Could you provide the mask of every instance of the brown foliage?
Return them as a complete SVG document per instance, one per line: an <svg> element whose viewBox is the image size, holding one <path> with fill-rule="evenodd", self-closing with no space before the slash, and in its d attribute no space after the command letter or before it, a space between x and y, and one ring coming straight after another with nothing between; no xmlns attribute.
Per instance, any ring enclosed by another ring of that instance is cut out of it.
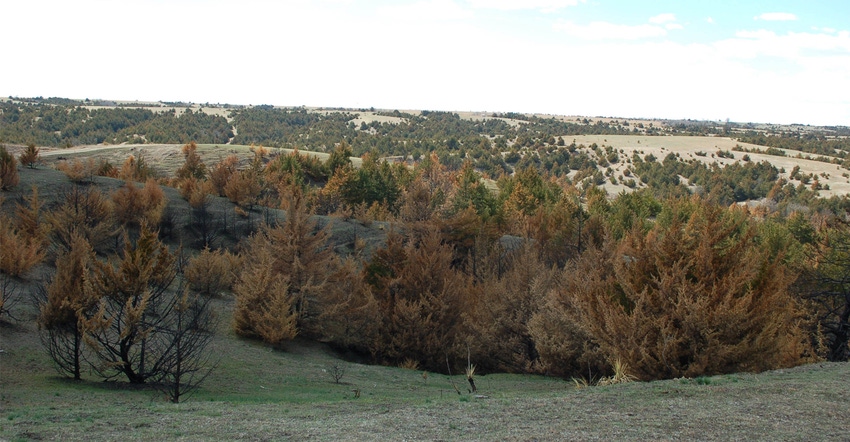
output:
<svg viewBox="0 0 850 442"><path fill-rule="evenodd" d="M799 265L802 275L795 287L795 292L812 306L812 312L817 319L818 335L824 356L831 361L850 361L850 296L847 289L850 285L850 226L840 219L832 219L814 224L818 227L816 241L808 246L807 256Z"/></svg>
<svg viewBox="0 0 850 442"><path fill-rule="evenodd" d="M157 237L158 233L143 223L136 243L125 240L123 256L110 262L94 261L94 286L100 301L96 311L83 321L86 341L101 363L94 367L99 374L107 379L123 373L131 383L144 383L149 379L162 374L162 363L170 357L171 344L166 327L178 297L170 294L169 289L177 274L176 257Z"/></svg>
<svg viewBox="0 0 850 442"><path fill-rule="evenodd" d="M328 244L330 233L329 226L319 230L306 207L306 202L302 194L296 189L287 201L287 214L283 225L271 228L267 227L253 239L273 251L274 260L273 269L287 278L301 332L311 336L314 332L315 320L318 315L316 300L322 296L328 285L328 280L338 267L338 259Z"/></svg>
<svg viewBox="0 0 850 442"><path fill-rule="evenodd" d="M176 171L176 178L183 179L193 178L199 180L203 180L206 175L206 166L202 161L200 157L197 153L197 144L193 141L182 147L182 152L184 156L185 160L184 164Z"/></svg>
<svg viewBox="0 0 850 442"><path fill-rule="evenodd" d="M79 317L93 306L97 300L92 289L92 281L91 268L95 259L94 251L85 239L78 235L73 235L70 250L60 255L56 261L56 271L47 287L47 296L46 303L40 307L39 326L45 328L61 327L69 325L76 327Z"/></svg>
<svg viewBox="0 0 850 442"><path fill-rule="evenodd" d="M693 208L674 216L670 226L657 225L646 235L636 228L620 243L610 243L606 248L590 250L565 269L558 289L551 292L551 304L563 318L588 334L610 361L619 358L644 380L745 371L756 371L799 364L812 354L805 331L804 313L787 291L795 276L780 262L772 259L754 241L754 229L744 216L701 201L680 203Z"/></svg>
<svg viewBox="0 0 850 442"><path fill-rule="evenodd" d="M508 218L520 220L524 217L530 216L536 212L541 203L535 195L521 181L517 181L512 190L510 195L504 204L504 209L507 214Z"/></svg>
<svg viewBox="0 0 850 442"><path fill-rule="evenodd" d="M29 271L32 267L41 262L45 256L45 252L42 241L40 238L30 236L14 227L13 223L4 217L0 217L0 272L13 276L19 276L24 274Z"/></svg>
<svg viewBox="0 0 850 442"><path fill-rule="evenodd" d="M336 171L328 180L325 186L320 190L314 194L313 206L318 214L326 215L337 214L345 214L347 207L342 194L343 190L348 184L353 177L352 167L339 167Z"/></svg>
<svg viewBox="0 0 850 442"><path fill-rule="evenodd" d="M481 295L474 308L466 318L473 337L470 344L477 366L486 369L514 372L529 372L538 370L538 352L529 327L530 320L541 309L546 294L553 285L554 270L543 264L531 244L524 244L520 249L502 258L503 251L496 251L480 287Z"/></svg>
<svg viewBox="0 0 850 442"><path fill-rule="evenodd" d="M31 194L24 199L25 204L18 203L15 210L17 223L17 229L25 235L39 242L44 246L50 231L49 223L45 223L42 209L45 204L39 199L38 188L33 186Z"/></svg>
<svg viewBox="0 0 850 442"><path fill-rule="evenodd" d="M257 199L262 190L262 186L259 174L252 169L248 169L232 174L224 186L224 195L232 202L243 208L250 209L257 204Z"/></svg>
<svg viewBox="0 0 850 442"><path fill-rule="evenodd" d="M112 203L98 189L74 186L60 194L60 205L48 214L47 219L51 229L53 243L61 250L68 251L71 247L73 235L80 235L96 249L107 242L116 233L112 219Z"/></svg>
<svg viewBox="0 0 850 442"><path fill-rule="evenodd" d="M274 259L270 250L265 248L252 249L250 261L246 261L238 281L233 289L236 300L233 323L235 332L241 336L258 338L270 344L277 346L294 338L297 334L297 316L286 277L273 269Z"/></svg>
<svg viewBox="0 0 850 442"><path fill-rule="evenodd" d="M410 225L433 220L437 208L432 202L433 195L427 183L422 180L421 177L416 177L407 187L402 193L401 204L398 219Z"/></svg>
<svg viewBox="0 0 850 442"><path fill-rule="evenodd" d="M209 197L213 192L213 185L208 181L202 181L195 178L188 178L180 181L178 187L181 193L181 196L188 202L193 209L199 209L208 204Z"/></svg>
<svg viewBox="0 0 850 442"><path fill-rule="evenodd" d="M81 236L74 234L69 251L60 255L56 261L56 271L45 291L46 298L40 307L38 322L39 327L42 331L42 340L60 372L79 380L83 363L83 330L82 325L87 317L92 313L98 302L98 293L94 290L92 268L95 257L94 251L85 239Z"/></svg>
<svg viewBox="0 0 850 442"><path fill-rule="evenodd" d="M14 156L9 153L4 145L0 145L0 190L4 191L9 190L17 185L19 181L19 176L17 168L17 161Z"/></svg>
<svg viewBox="0 0 850 442"><path fill-rule="evenodd" d="M454 252L453 264L457 267L463 268L479 280L482 276L479 268L482 261L494 244L498 244L499 234L493 222L485 222L476 211L474 207L470 205L464 210L458 212L451 216L441 220L438 223L444 242L452 247Z"/></svg>
<svg viewBox="0 0 850 442"><path fill-rule="evenodd" d="M337 271L329 279L327 288L318 302L319 315L317 319L318 333L323 340L341 348L352 350L359 353L375 355L380 350L377 346L380 329L379 322L375 319L380 317L379 306L368 284L364 282L356 263L349 259L344 261Z"/></svg>
<svg viewBox="0 0 850 442"><path fill-rule="evenodd" d="M97 168L93 158L87 158L84 162L78 158L74 158L71 160L65 160L58 162L57 169L63 172L72 182L79 183L91 181L96 172Z"/></svg>
<svg viewBox="0 0 850 442"><path fill-rule="evenodd" d="M125 161L118 172L118 178L128 181L142 182L154 178L155 173L148 165L143 156L137 158L131 154Z"/></svg>
<svg viewBox="0 0 850 442"><path fill-rule="evenodd" d="M452 191L452 180L440 163L438 157L433 154L417 168L416 175L403 191L399 213L399 219L408 224L412 223L416 224L433 221L444 208L448 196Z"/></svg>
<svg viewBox="0 0 850 442"><path fill-rule="evenodd" d="M289 328L289 315L294 315L299 333L317 337L319 327L317 323L320 301L328 289L328 281L338 265L337 258L327 244L329 233L328 229L317 230L306 209L303 196L297 190L288 201L288 213L284 223L277 226L267 226L250 238L243 253L244 265L250 268L258 257L264 257L263 270L243 272L240 281L234 289L237 299L241 296L249 301L237 301L237 314L246 321L239 320L236 324L237 330L243 330L243 334L251 328L250 317L263 321L257 327L265 328L273 322L265 316L271 314L278 318L280 327ZM257 279L276 286L282 293L271 293L267 287L256 293L260 288ZM243 308L251 308L257 304L269 312L238 312ZM272 336L294 336L294 332L282 331L280 335L275 335L269 331L264 333ZM289 307L289 313L281 317L281 311L286 303ZM272 297L268 299L255 301L257 297ZM268 342L275 344L279 343L262 338Z"/></svg>
<svg viewBox="0 0 850 442"><path fill-rule="evenodd" d="M114 215L119 224L126 226L139 226L144 223L154 226L160 223L167 201L162 190L155 180L149 178L141 190L131 181L127 181L125 185L115 191L112 195L114 210Z"/></svg>
<svg viewBox="0 0 850 442"><path fill-rule="evenodd" d="M552 295L546 295L538 311L533 315L528 324L529 332L535 344L535 349L538 353L538 362L537 371L551 375L567 378L576 377L591 379L607 372L609 365L605 355L591 337L574 319L579 314L577 305L568 297L562 298ZM563 294L563 288L559 285L552 290ZM560 283L556 277L556 285Z"/></svg>
<svg viewBox="0 0 850 442"><path fill-rule="evenodd" d="M40 161L39 150L35 144L31 143L27 145L26 150L20 154L19 159L21 164L27 166L32 169L34 169L36 164Z"/></svg>
<svg viewBox="0 0 850 442"><path fill-rule="evenodd" d="M229 290L233 285L235 278L233 269L239 268L239 258L223 250L215 251L205 248L196 256L189 259L184 271L184 276L189 283L191 290L206 296L216 296L225 290Z"/></svg>
<svg viewBox="0 0 850 442"><path fill-rule="evenodd" d="M531 216L527 220L527 235L535 240L535 244L544 260L547 264L563 267L569 259L579 254L584 225L584 214L578 200L577 195L566 194L552 207L541 207Z"/></svg>
<svg viewBox="0 0 850 442"><path fill-rule="evenodd" d="M209 181L212 183L214 191L220 196L225 196L225 187L235 173L237 173L238 158L234 155L230 155L223 160L212 167L209 174Z"/></svg>
<svg viewBox="0 0 850 442"><path fill-rule="evenodd" d="M462 315L477 296L477 290L472 284L472 279L452 267L453 249L449 246L442 244L440 235L435 229L420 238L413 238L405 244L401 236L393 233L389 235L386 248L377 250L372 260L364 270L364 278L371 286L381 312L380 321L381 330L378 337L376 357L384 363L397 363L408 359L418 361L429 370L443 370L446 355L459 356L464 344Z"/></svg>

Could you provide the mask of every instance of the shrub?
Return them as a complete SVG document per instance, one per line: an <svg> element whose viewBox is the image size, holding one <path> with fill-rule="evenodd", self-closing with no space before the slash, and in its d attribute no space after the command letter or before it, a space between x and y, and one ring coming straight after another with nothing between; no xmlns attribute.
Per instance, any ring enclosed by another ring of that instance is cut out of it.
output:
<svg viewBox="0 0 850 442"><path fill-rule="evenodd" d="M305 207L304 197L297 191L289 198L287 218L282 225L265 227L249 239L243 253L243 271L234 289L237 301L234 323L235 331L244 336L258 337L276 346L292 338L300 331L309 336L317 336L317 319L320 314L318 301L330 287L328 281L337 268L336 258L327 244L330 233L329 228L318 230Z"/></svg>
<svg viewBox="0 0 850 442"><path fill-rule="evenodd" d="M0 190L4 191L9 190L17 185L19 181L19 177L17 169L17 161L14 156L9 153L4 145L0 145Z"/></svg>
<svg viewBox="0 0 850 442"><path fill-rule="evenodd" d="M530 372L538 369L538 353L529 328L529 321L541 308L545 299L542 295L552 288L553 271L540 260L531 244L527 244L521 249L508 256L506 269L503 273L495 269L486 275L481 283L481 291L480 298L466 320L473 337L470 344L473 355L480 368L493 370L515 372ZM505 252L498 251L498 260Z"/></svg>
<svg viewBox="0 0 850 442"><path fill-rule="evenodd" d="M141 156L137 159L132 154L125 160L117 174L119 178L129 181L146 181L152 178L155 178L155 172L147 163L147 162L143 156Z"/></svg>
<svg viewBox="0 0 850 442"><path fill-rule="evenodd" d="M87 343L98 363L92 365L93 370L105 379L111 379L123 375L132 383L143 383L161 378L170 362L182 351L189 352L189 348L181 348L175 344L177 321L187 324L193 323L188 319L177 317L181 296L170 289L177 274L177 259L157 237L157 232L143 224L136 242L125 241L122 256L106 261L91 260L93 279L92 283L98 305L89 316L81 320ZM201 319L204 315L203 309L194 310L197 330L205 330Z"/></svg>
<svg viewBox="0 0 850 442"><path fill-rule="evenodd" d="M788 291L795 274L756 243L754 228L740 211L724 209L699 200L674 203L671 215L658 222L648 234L635 229L619 243L611 241L605 247L588 251L564 271L561 285L552 292L552 300L566 322L575 328L586 332L609 361L618 358L631 367L639 378L652 379L706 375L739 371L758 371L801 364L813 355L806 328L805 313Z"/></svg>
<svg viewBox="0 0 850 442"><path fill-rule="evenodd" d="M225 196L225 188L233 175L237 173L238 158L234 155L230 155L223 160L212 167L209 174L209 178L215 192L220 196Z"/></svg>
<svg viewBox="0 0 850 442"><path fill-rule="evenodd" d="M258 249L251 252L251 260L246 262L239 279L234 288L236 303L233 322L234 330L239 336L259 338L267 343L278 346L294 338L297 334L297 315L294 309L287 278L273 270L274 258L268 249Z"/></svg>
<svg viewBox="0 0 850 442"><path fill-rule="evenodd" d="M23 199L23 203L17 203L15 212L16 216L16 226L19 232L32 239L44 245L50 230L49 223L44 222L44 217L42 209L44 204L39 197L38 188L33 186L31 194Z"/></svg>
<svg viewBox="0 0 850 442"><path fill-rule="evenodd" d="M38 323L42 342L60 373L77 380L81 379L85 356L83 321L89 317L97 305L98 299L93 283L92 264L95 259L95 254L89 243L81 236L75 234L72 239L70 250L59 255L56 261L56 271L50 282L43 290Z"/></svg>
<svg viewBox="0 0 850 442"><path fill-rule="evenodd" d="M224 195L232 202L243 208L250 210L257 203L257 199L262 190L262 184L259 175L252 169L248 169L232 174L224 186Z"/></svg>
<svg viewBox="0 0 850 442"><path fill-rule="evenodd" d="M112 199L114 207L114 215L119 223L126 226L138 226L144 223L154 226L158 225L162 217L167 201L162 190L155 180L149 179L141 190L131 181L127 181L125 185L115 191L112 195Z"/></svg>
<svg viewBox="0 0 850 442"><path fill-rule="evenodd" d="M453 249L442 242L440 235L433 228L420 237L412 237L405 243L404 238L397 234L389 234L386 248L377 250L364 270L364 279L369 285L379 307L379 325L375 353L381 362L395 364L408 359L420 362L423 368L435 371L443 371L446 356L460 355L463 348L463 315L468 312L478 293L470 278L452 267Z"/></svg>
<svg viewBox="0 0 850 442"><path fill-rule="evenodd" d="M233 269L239 267L237 258L224 250L214 251L206 248L200 253L189 260L184 271L184 277L188 280L191 290L206 296L215 296L226 290L230 289L233 285L235 277Z"/></svg>
<svg viewBox="0 0 850 442"><path fill-rule="evenodd" d="M21 164L26 165L30 168L34 170L36 164L40 161L39 150L34 143L29 143L25 151L20 155L19 159Z"/></svg>
<svg viewBox="0 0 850 442"><path fill-rule="evenodd" d="M75 158L69 161L67 160L60 161L56 168L63 172L71 181L76 183L91 182L97 169L93 159L89 158L82 162L79 158Z"/></svg>
<svg viewBox="0 0 850 442"><path fill-rule="evenodd" d="M96 249L108 243L115 233L115 229L112 220L112 205L109 199L95 188L87 188L74 186L60 192L60 205L47 215L47 221L50 225L53 244L62 251L67 251L71 249L73 235L77 234L83 237Z"/></svg>
<svg viewBox="0 0 850 442"><path fill-rule="evenodd" d="M13 276L19 276L24 274L44 259L45 253L42 241L36 237L31 237L17 230L8 219L0 217L0 272Z"/></svg>
<svg viewBox="0 0 850 442"><path fill-rule="evenodd" d="M197 144L193 141L183 146L182 150L185 160L184 164L176 171L176 177L183 179L194 178L202 181L206 175L206 166L202 161L197 153Z"/></svg>

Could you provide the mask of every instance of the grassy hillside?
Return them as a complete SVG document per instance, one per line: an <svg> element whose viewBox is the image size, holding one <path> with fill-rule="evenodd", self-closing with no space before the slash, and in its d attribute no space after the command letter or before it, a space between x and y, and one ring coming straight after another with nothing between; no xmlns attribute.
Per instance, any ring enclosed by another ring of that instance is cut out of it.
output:
<svg viewBox="0 0 850 442"><path fill-rule="evenodd" d="M365 365L337 353L323 344L298 340L287 345L283 351L271 349L261 343L237 338L229 327L233 301L228 297L214 301L219 321L212 347L219 364L196 394L180 405L168 403L163 393L153 389L133 387L124 382L102 382L88 372L79 383L58 376L39 341L34 308L26 299L15 310L16 321L0 323L0 440L354 440L395 439L417 440L688 439L715 440L837 440L846 436L846 410L850 402L845 392L850 378L850 363L824 363L758 374L738 374L577 389L573 382L544 376L493 374L477 377L478 394L470 394L463 375L450 376L400 368ZM47 189L59 187L63 176L47 170L25 175ZM34 271L22 290L31 290L46 266ZM333 376L334 370L344 371L337 384ZM120 184L104 178L103 186Z"/></svg>
<svg viewBox="0 0 850 442"><path fill-rule="evenodd" d="M283 351L273 351L260 344L235 338L224 321L213 345L220 364L197 394L182 404L169 404L156 390L136 389L124 383L98 382L92 377L78 383L57 376L39 343L30 308L19 323L0 325L0 440L348 440L403 439L412 440L655 439L838 440L846 436L846 410L850 402L845 392L850 378L850 363L824 363L759 374L740 374L577 389L570 381L534 376L496 374L477 377L478 395L468 394L463 376L448 376L398 368L371 366L347 361L321 344L295 341ZM220 299L216 307L225 319L232 302ZM338 366L346 371L337 385L329 371ZM452 381L463 391L459 396L453 389Z"/></svg>

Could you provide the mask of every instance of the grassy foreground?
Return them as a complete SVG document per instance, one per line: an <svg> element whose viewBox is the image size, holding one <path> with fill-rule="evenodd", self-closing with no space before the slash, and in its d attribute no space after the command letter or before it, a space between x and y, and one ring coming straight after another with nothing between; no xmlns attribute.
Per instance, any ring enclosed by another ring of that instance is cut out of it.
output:
<svg viewBox="0 0 850 442"><path fill-rule="evenodd" d="M465 378L390 367L377 367L346 361L319 343L294 342L284 351L275 351L257 343L238 339L229 332L226 319L212 349L221 357L218 367L198 392L182 404L167 403L163 394L149 389L135 389L122 382L102 382L91 376L79 383L58 377L40 345L29 307L22 307L23 319L17 323L0 325L0 440L507 440L685 440L847 440L850 428L846 413L849 408L850 363L824 363L759 374L743 374L576 389L572 382L548 377L496 374L476 377L478 396L468 393ZM221 318L229 318L230 301L220 301ZM346 370L338 384L331 373L334 365ZM463 392L456 394L452 382Z"/></svg>

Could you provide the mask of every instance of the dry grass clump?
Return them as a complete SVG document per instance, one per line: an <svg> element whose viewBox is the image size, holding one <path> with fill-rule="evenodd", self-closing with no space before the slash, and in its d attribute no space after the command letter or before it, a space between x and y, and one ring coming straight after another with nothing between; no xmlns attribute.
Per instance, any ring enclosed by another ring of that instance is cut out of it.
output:
<svg viewBox="0 0 850 442"><path fill-rule="evenodd" d="M638 379L629 373L629 366L619 357L612 362L611 367L613 374L609 376L605 376L598 379L593 378L575 377L571 378L572 381L576 389L582 389L594 386L607 386L628 383L636 381Z"/></svg>
<svg viewBox="0 0 850 442"><path fill-rule="evenodd" d="M420 366L420 362L416 360L411 358L406 358L398 364L398 367L403 369L412 370L419 370Z"/></svg>
<svg viewBox="0 0 850 442"><path fill-rule="evenodd" d="M599 379L597 382L597 386L603 386L627 383L637 380L637 378L629 373L629 369L628 364L624 362L621 358L616 358L612 364L613 375Z"/></svg>

